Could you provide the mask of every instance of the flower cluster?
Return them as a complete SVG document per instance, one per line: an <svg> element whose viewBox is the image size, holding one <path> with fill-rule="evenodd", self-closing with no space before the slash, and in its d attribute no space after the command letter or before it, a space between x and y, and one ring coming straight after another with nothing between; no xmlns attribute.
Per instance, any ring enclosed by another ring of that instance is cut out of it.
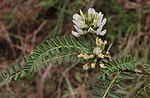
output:
<svg viewBox="0 0 150 98"><path fill-rule="evenodd" d="M86 70L88 70L90 68L95 68L96 64L100 64L98 65L102 68L105 68L104 63L102 62L103 61L98 59L108 59L106 58L110 59L110 55L109 50L108 48L107 51L105 51L106 47L107 41L103 41L97 37L95 42L96 44L96 46L93 50L93 54L87 55L89 54L83 53L79 54L78 57L79 58L83 58L85 60L93 59L93 62L91 63L87 63L83 65L83 69Z"/></svg>
<svg viewBox="0 0 150 98"><path fill-rule="evenodd" d="M96 58L105 58L106 56L106 58L110 56L108 51L104 52L107 42L106 40L104 41L103 41L97 37L96 40L96 47L93 49L93 53L98 57Z"/></svg>
<svg viewBox="0 0 150 98"><path fill-rule="evenodd" d="M93 58L94 57L93 53L92 55L89 55L85 53L82 53L78 55L78 58L84 58L86 60Z"/></svg>
<svg viewBox="0 0 150 98"><path fill-rule="evenodd" d="M88 11L87 16L86 14L82 14L84 13L80 10L80 15L78 14L74 14L73 17L73 23L75 24L74 26L76 30L76 32L74 31L72 31L72 34L76 37L80 37L78 36L84 35L88 33L96 34L102 36L106 34L106 30L102 30L103 27L106 23L106 18L103 18L103 15L100 11L99 13L94 10L96 9L92 8L89 8Z"/></svg>
<svg viewBox="0 0 150 98"><path fill-rule="evenodd" d="M95 46L93 49L93 53L91 54L82 53L78 55L78 58L84 58L82 59L91 61L92 59L92 63L89 62L83 65L83 69L86 70L88 70L90 68L95 68L95 67L98 63L101 68L105 68L104 64L103 59L110 59L109 47L106 52L106 47L107 41L102 41L99 37L105 35L106 34L106 30L102 30L103 27L106 23L106 18L103 18L103 15L100 11L99 13L94 10L93 8L89 8L87 14L83 14L83 13L80 9L80 15L78 14L74 14L73 17L73 23L75 24L74 26L76 30L76 32L74 31L72 31L72 34L76 37L80 37L78 36L84 35L89 33L97 35L98 37L96 37Z"/></svg>

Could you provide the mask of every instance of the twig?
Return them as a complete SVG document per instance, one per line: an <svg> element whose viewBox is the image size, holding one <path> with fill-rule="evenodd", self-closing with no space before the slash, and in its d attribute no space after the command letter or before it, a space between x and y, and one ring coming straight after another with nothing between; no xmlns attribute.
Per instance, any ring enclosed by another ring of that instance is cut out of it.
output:
<svg viewBox="0 0 150 98"><path fill-rule="evenodd" d="M73 68L80 62L78 61L74 64L73 64L66 69L62 74L62 76L59 81L57 93L58 93L57 98L62 98L60 97L61 95L61 86L63 79L65 76L67 72L68 72Z"/></svg>
<svg viewBox="0 0 150 98"><path fill-rule="evenodd" d="M150 86L150 83L147 85L138 92L134 97L134 98L138 97L138 96L142 91Z"/></svg>
<svg viewBox="0 0 150 98"><path fill-rule="evenodd" d="M69 88L69 90L71 94L72 97L70 98L75 98L75 94L71 84L68 78L67 79L67 75L64 76L64 77Z"/></svg>
<svg viewBox="0 0 150 98"><path fill-rule="evenodd" d="M50 63L49 65L46 69L44 73L41 77L39 81L37 83L37 92L38 98L43 98L43 86L48 74L49 74L50 69L51 71L52 65Z"/></svg>
<svg viewBox="0 0 150 98"><path fill-rule="evenodd" d="M39 27L38 26L38 30L37 28L33 33L32 44L32 50L34 48L34 44L36 41L36 37L37 35L45 25L47 22L48 21L43 21Z"/></svg>
<svg viewBox="0 0 150 98"><path fill-rule="evenodd" d="M135 84L134 88L128 93L126 95L124 98L129 98L133 97L133 95L140 87L141 89L141 87L144 83L146 81L139 81L139 82Z"/></svg>
<svg viewBox="0 0 150 98"><path fill-rule="evenodd" d="M111 82L105 92L102 98L106 98L107 95L113 84L116 80L118 77L120 73L119 71L117 74Z"/></svg>
<svg viewBox="0 0 150 98"><path fill-rule="evenodd" d="M137 72L129 70L125 70L124 72L127 72L136 74L149 75L150 75L150 73L144 72Z"/></svg>

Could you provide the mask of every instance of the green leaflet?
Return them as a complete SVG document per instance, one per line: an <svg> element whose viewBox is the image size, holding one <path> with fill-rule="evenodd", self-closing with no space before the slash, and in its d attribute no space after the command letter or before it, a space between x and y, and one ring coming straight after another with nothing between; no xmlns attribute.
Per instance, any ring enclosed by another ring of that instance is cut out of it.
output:
<svg viewBox="0 0 150 98"><path fill-rule="evenodd" d="M28 62L32 62L32 65L27 67L32 67L28 69L30 69L30 72L36 72L40 67L38 66L41 66L45 64L48 64L49 62L53 64L54 64L56 60L57 61L59 65L64 61L71 61L73 63L76 61L78 53L85 52L89 52L88 48L85 47L87 46L82 43L78 41L73 37L69 37L65 36L63 38L57 37L54 39L53 39L46 41L46 44L42 44L41 46L38 46L37 50L32 53L34 54L31 54L34 59L29 59L27 58L28 64ZM68 53L72 53L72 55L68 55ZM47 47L46 45L47 43ZM33 65L35 66L32 66Z"/></svg>
<svg viewBox="0 0 150 98"><path fill-rule="evenodd" d="M126 70L130 70L136 67L138 65L134 62L136 62L134 58L131 56L127 56L123 57L114 61L108 62L110 63L105 64L105 68L102 69L103 73L97 77L99 78L103 77L103 78L107 77L104 75L108 75L121 71L119 70L123 71Z"/></svg>
<svg viewBox="0 0 150 98"><path fill-rule="evenodd" d="M44 65L48 65L49 63L54 64L57 60L57 62L60 66L63 62L67 62L71 61L73 64L76 61L77 57L77 55L81 53L81 52L90 53L89 50L84 43L77 41L74 37L70 37L64 36L63 38L57 37L54 39L48 40L41 44L42 45L37 46L37 49L31 54L30 54L25 58L24 59L24 66L23 66L18 62L16 62L16 65L12 65L11 63L10 67L6 68L3 72L3 69L0 73L0 86L2 86L6 84L11 82L13 79L16 80L20 77L23 77L27 71L29 73L35 72Z"/></svg>
<svg viewBox="0 0 150 98"><path fill-rule="evenodd" d="M0 74L1 72L0 81L0 86L2 86L6 84L11 82L13 80L11 79L17 80L20 75L24 72L25 72L23 68L19 62L16 62L16 67L17 65L16 69L14 65L11 65L2 72L1 70Z"/></svg>
<svg viewBox="0 0 150 98"><path fill-rule="evenodd" d="M111 90L117 82L116 82L120 74L120 72L118 72L115 77L114 77L110 79L107 77L104 79L101 77L100 81L101 79L101 83L102 82L106 85L94 85L94 88L98 91L100 92L98 94L94 94L93 93L92 98L108 98L108 95L110 97L111 95L111 98L121 98L121 95L116 93L116 92ZM121 83L120 84L121 86Z"/></svg>

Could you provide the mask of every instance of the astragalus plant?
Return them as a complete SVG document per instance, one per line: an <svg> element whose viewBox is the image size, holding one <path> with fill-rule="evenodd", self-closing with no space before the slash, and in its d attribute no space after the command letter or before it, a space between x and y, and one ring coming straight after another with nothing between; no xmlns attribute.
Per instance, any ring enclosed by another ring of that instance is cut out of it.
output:
<svg viewBox="0 0 150 98"><path fill-rule="evenodd" d="M117 60L112 60L110 51L112 44L108 42L107 41L104 36L107 34L107 31L103 28L106 23L107 20L102 12L96 12L94 8L89 8L87 14L84 14L80 9L80 14L74 14L73 17L73 21L75 29L75 31L72 31L73 36L65 36L61 38L60 37L52 38L51 40L47 40L39 46L37 46L36 50L31 54L28 55L28 57L24 58L24 64L22 65L18 62L17 61L15 65L10 65L10 67L5 69L0 72L0 86L2 86L9 83L13 80L17 80L19 77L23 77L26 73L33 73L38 71L42 66L51 64L57 63L60 65L64 62L69 62L74 63L78 60L85 71L88 70L93 70L98 68L99 70L99 75L96 77L99 79L100 83L99 85L95 85L93 84L95 89L98 90L97 94L91 94L93 98L106 98L110 97L115 98L120 98L124 95L117 91L121 90L125 90L125 86L123 81L126 79L133 79L139 75L143 74L143 79L147 79L150 74L150 68L149 64L145 65L145 70L141 70L140 71L139 66L134 58L134 56L128 55L115 59ZM136 97L145 89L150 85L148 83L147 85L142 87L140 91L134 96Z"/></svg>

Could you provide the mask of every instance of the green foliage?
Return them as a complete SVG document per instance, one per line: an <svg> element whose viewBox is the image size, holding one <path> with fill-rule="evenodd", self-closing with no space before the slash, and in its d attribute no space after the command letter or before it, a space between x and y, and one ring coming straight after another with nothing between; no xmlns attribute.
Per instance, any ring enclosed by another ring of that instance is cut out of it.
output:
<svg viewBox="0 0 150 98"><path fill-rule="evenodd" d="M125 87L123 83L122 81L121 83L121 80L128 79L135 79L135 78L137 75L135 71L133 70L137 65L135 59L131 56L125 56L127 57L123 57L119 59L112 61L108 62L110 63L105 64L105 68L102 69L102 73L97 77L100 81L103 84L95 85L94 84L94 88L99 92L96 94L92 94L92 98L105 98L109 97L114 98L122 98L122 96L117 92L115 91L119 89L120 90L125 91ZM141 89L139 91L135 96L134 98L138 98L136 97L141 94L142 90L143 91L150 86L150 84L149 84L145 86ZM149 65L145 65L147 66L147 72L149 72L150 68L149 69ZM147 75L150 73L145 73L139 72L139 74L147 74Z"/></svg>
<svg viewBox="0 0 150 98"><path fill-rule="evenodd" d="M108 76L117 72L128 70L131 70L137 66L135 59L131 56L127 56L125 57L121 57L121 58L114 61L108 62L110 63L105 64L105 68L102 69L102 74L97 77L100 78L102 77L105 78L107 74Z"/></svg>
<svg viewBox="0 0 150 98"><path fill-rule="evenodd" d="M9 68L7 68L4 70L0 72L1 76L0 74L0 86L2 86L11 82L13 79L16 80L19 78L17 77L23 77L25 73L25 71L21 65L17 62L16 61L16 66L14 65L10 65Z"/></svg>
<svg viewBox="0 0 150 98"><path fill-rule="evenodd" d="M23 67L20 63L16 62L16 68L14 65L10 65L10 68L6 68L6 70L1 72L0 81L0 86L4 85L5 84L10 83L12 79L16 80L19 78L17 77L22 77L25 73L26 72L30 73L35 72L44 65L54 64L57 61L58 64L61 65L63 61L66 62L72 61L70 62L74 63L76 61L77 57L78 54L84 52L82 53L87 53L89 54L90 52L88 48L82 42L78 41L73 37L68 37L64 36L63 38L57 37L54 39L48 40L44 43L43 43L39 46L38 46L36 50L26 58L24 60L24 65Z"/></svg>
<svg viewBox="0 0 150 98"><path fill-rule="evenodd" d="M138 96L139 95L149 87L150 87L150 83L148 84L139 90L135 96L132 98L137 98ZM148 94L145 92L145 94L147 97L145 98L148 98Z"/></svg>
<svg viewBox="0 0 150 98"><path fill-rule="evenodd" d="M75 62L78 54L83 52L88 53L89 51L87 47L81 42L77 41L74 37L66 37L66 36L62 39L58 37L54 39L48 40L44 43L37 47L37 50L32 53L34 54L29 55L27 59L27 61L25 65L25 69L29 69L31 71L29 72L38 71L36 70L44 64L48 65L49 63L54 64L54 63L57 59L57 61L59 65L63 62L61 61L67 61L65 62L71 61L73 63Z"/></svg>
<svg viewBox="0 0 150 98"><path fill-rule="evenodd" d="M145 67L146 65L146 70L149 74L150 72L150 64L146 64Z"/></svg>
<svg viewBox="0 0 150 98"><path fill-rule="evenodd" d="M134 58L131 56L125 56L127 57L123 57L119 59L112 61L108 62L110 63L105 64L105 68L102 69L102 73L97 77L104 85L95 85L94 88L99 91L99 94L93 94L92 97L95 98L107 98L107 96L109 96L113 98L121 98L121 95L116 92L115 90L111 90L114 86L116 89L116 87L120 89L125 89L124 83L120 82L120 80L125 78L126 77L130 79L133 79L125 73L124 72L128 70L128 71L134 69L137 65ZM115 75L115 77L112 76ZM130 75L132 76L131 73Z"/></svg>
<svg viewBox="0 0 150 98"><path fill-rule="evenodd" d="M121 95L119 94L114 90L112 90L112 88L117 86L118 87L121 89L123 88L124 90L124 85L119 82L118 83L118 78L120 74L120 72L118 72L116 76L111 78L108 78L108 77L104 79L102 78L100 78L100 81L105 85L101 86L103 85L99 86L101 85L95 85L94 88L100 93L98 94L92 94L92 98L107 98L107 96L114 98L121 98Z"/></svg>

